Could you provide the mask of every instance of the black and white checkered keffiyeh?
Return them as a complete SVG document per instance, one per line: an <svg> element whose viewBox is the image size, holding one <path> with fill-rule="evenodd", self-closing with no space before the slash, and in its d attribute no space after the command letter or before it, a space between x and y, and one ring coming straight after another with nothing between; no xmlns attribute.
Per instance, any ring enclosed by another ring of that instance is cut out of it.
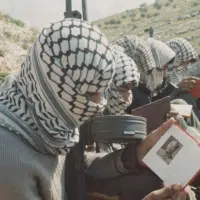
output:
<svg viewBox="0 0 200 200"><path fill-rule="evenodd" d="M176 53L176 57L175 61L172 65L168 67L168 73L169 81L175 84L177 84L185 77L189 76L189 72L186 65L181 65L182 62L188 62L192 60L196 60L198 58L198 54L194 48L186 39L182 38L175 38L166 42L167 45Z"/></svg>
<svg viewBox="0 0 200 200"><path fill-rule="evenodd" d="M185 62L188 61L195 59L199 58L198 57L198 55L195 49L194 48L186 39L182 38L174 38L170 40L165 43L176 53L176 59L179 61Z"/></svg>
<svg viewBox="0 0 200 200"><path fill-rule="evenodd" d="M141 73L145 73L151 70L156 67L151 51L147 43L143 41L136 36L124 36L124 37L112 43L120 46L123 47L124 51L124 53L134 60L140 72Z"/></svg>
<svg viewBox="0 0 200 200"><path fill-rule="evenodd" d="M107 106L107 110L111 115L122 114L123 114L126 108L131 104L132 100L132 93L130 94L130 98L128 102L125 101L123 97L120 93L119 91L119 87L124 85L128 83L132 83L133 88L134 87L138 85L140 78L140 74L134 61L129 57L125 54L124 55L123 50L116 45L112 45L112 48L115 56L116 64L116 70L113 81L111 84L111 87L106 90Z"/></svg>
<svg viewBox="0 0 200 200"><path fill-rule="evenodd" d="M23 135L33 146L41 150L39 146L44 144L46 151L55 154L59 154L68 152L69 148L73 146L79 141L79 137L73 130L92 116L101 111L104 105L95 103L87 98L87 94L98 92L104 93L106 89L111 83L115 68L113 53L107 40L98 28L87 22L77 19L66 19L53 24L49 27L44 29L35 42L22 65L21 71L12 80L9 78L8 84L2 86L3 90L0 91L0 108L4 107L11 117L6 122L7 126L11 126L19 135ZM22 128L17 129L20 123Z"/></svg>

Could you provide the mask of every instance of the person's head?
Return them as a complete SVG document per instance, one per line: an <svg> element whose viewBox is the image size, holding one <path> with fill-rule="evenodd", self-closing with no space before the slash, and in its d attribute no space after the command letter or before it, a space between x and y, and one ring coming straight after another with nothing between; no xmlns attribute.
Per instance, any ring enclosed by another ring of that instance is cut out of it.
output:
<svg viewBox="0 0 200 200"><path fill-rule="evenodd" d="M149 47L151 50L152 55L154 59L155 64L155 68L154 68L143 75L143 80L146 84L146 87L152 91L154 91L162 85L163 80L165 77L165 70L170 63L173 62L173 61L175 57L175 53L169 46L162 42L153 38L149 38L147 41L147 43Z"/></svg>
<svg viewBox="0 0 200 200"><path fill-rule="evenodd" d="M82 19L82 15L78 10L74 10L73 12L72 10L72 14L73 18L80 19Z"/></svg>
<svg viewBox="0 0 200 200"><path fill-rule="evenodd" d="M122 52L120 48L116 45L112 45L113 52L115 56L116 68L116 70L113 81L110 88L106 91L107 103L107 108L110 114L120 114L124 113L125 109L132 103L132 88L138 85L140 77L137 67L135 63L132 59Z"/></svg>
<svg viewBox="0 0 200 200"><path fill-rule="evenodd" d="M97 27L88 22L78 19L66 19L52 24L47 28L43 29L41 33L35 41L28 53L19 73L6 80L7 84L0 86L0 104L8 114L11 123L5 125L16 132L23 134L23 138L26 138L29 143L43 153L50 153L56 155L68 152L70 148L79 142L79 134L78 127L87 120L98 113L105 107L103 95L106 89L110 86L115 70L115 62L113 53L109 43L104 35Z"/></svg>
<svg viewBox="0 0 200 200"><path fill-rule="evenodd" d="M163 42L152 38L149 38L147 42L150 48L156 65L156 69L163 71L167 66L169 64L175 59L176 53L167 45Z"/></svg>
<svg viewBox="0 0 200 200"><path fill-rule="evenodd" d="M27 101L36 114L44 129L51 132L52 131L64 130L67 125L69 129L73 129L78 126L101 110L104 106L101 101L102 95L110 84L115 70L113 54L108 41L98 28L87 22L77 19L65 19L65 20L52 24L49 28L45 28L39 36L30 50L23 64L20 72L17 77L17 83L20 90Z"/></svg>
<svg viewBox="0 0 200 200"><path fill-rule="evenodd" d="M166 152L170 154L171 154L176 150L179 148L179 144L178 141L174 140L173 140L169 143L168 144L166 148Z"/></svg>
<svg viewBox="0 0 200 200"><path fill-rule="evenodd" d="M198 58L198 54L194 48L186 39L182 38L174 38L170 40L165 43L176 53L176 56L174 62L171 64L176 67L181 66L185 66L187 67L189 63L194 63L196 62Z"/></svg>
<svg viewBox="0 0 200 200"><path fill-rule="evenodd" d="M124 51L124 53L134 60L136 64L141 75L140 82L144 83L148 89L152 90L150 91L154 90L154 87L152 87L152 80L155 80L151 78L152 76L155 72L156 65L150 48L146 42L135 36L126 36L112 43L123 47ZM155 77L154 74L153 77Z"/></svg>

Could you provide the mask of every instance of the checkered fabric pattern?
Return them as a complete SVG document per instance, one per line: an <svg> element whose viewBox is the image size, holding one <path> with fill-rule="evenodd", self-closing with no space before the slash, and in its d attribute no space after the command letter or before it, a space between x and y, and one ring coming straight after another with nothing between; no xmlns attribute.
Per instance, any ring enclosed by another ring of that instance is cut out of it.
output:
<svg viewBox="0 0 200 200"><path fill-rule="evenodd" d="M124 85L128 83L132 83L133 87L137 86L139 82L140 76L140 74L135 63L132 59L122 52L122 49L115 45L112 45L113 52L115 56L116 62L116 70L113 81L110 88L106 91L107 105L108 112L113 115L120 114L124 113L125 109L131 104L132 100L132 95L130 95L130 98L128 102L125 101L123 97L119 91L119 87Z"/></svg>
<svg viewBox="0 0 200 200"><path fill-rule="evenodd" d="M0 92L0 103L22 122L24 127L30 128L44 141L50 152L55 154L66 153L69 149L77 143L79 139L75 133L74 129L95 114L102 111L104 107L103 103L96 104L88 98L88 94L97 92L104 93L112 81L115 69L113 53L107 40L98 28L87 22L77 19L67 19L53 24L49 27L44 29L35 42L22 65L21 71L17 75L15 80L9 84L8 88Z"/></svg>
<svg viewBox="0 0 200 200"><path fill-rule="evenodd" d="M165 43L176 53L176 56L179 61L183 61L184 62L189 61L193 59L197 59L198 57L198 55L195 49L194 48L186 39L182 38L174 38L170 40Z"/></svg>
<svg viewBox="0 0 200 200"><path fill-rule="evenodd" d="M192 46L186 39L182 38L176 38L169 40L166 44L176 53L176 57L175 61L172 65L168 67L168 72L167 72L170 83L171 82L175 84L177 84L184 78L190 76L196 73L194 73L195 69L191 69L191 66L193 65L183 66L179 64L182 62L187 62L194 59L198 59L198 55L196 51ZM199 71L198 68L197 70Z"/></svg>
<svg viewBox="0 0 200 200"><path fill-rule="evenodd" d="M142 41L142 40L135 36L124 36L124 37L112 43L120 46L123 47L124 51L124 53L134 60L140 72L141 73L145 73L152 69L156 67L153 56L152 55L151 50L146 42Z"/></svg>

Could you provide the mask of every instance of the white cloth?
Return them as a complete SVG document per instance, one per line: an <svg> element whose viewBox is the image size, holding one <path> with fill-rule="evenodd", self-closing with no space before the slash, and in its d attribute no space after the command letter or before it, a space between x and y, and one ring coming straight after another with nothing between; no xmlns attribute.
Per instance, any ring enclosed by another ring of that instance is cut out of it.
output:
<svg viewBox="0 0 200 200"><path fill-rule="evenodd" d="M156 65L156 67L162 69L164 65L165 65L170 61L176 56L175 52L167 45L161 41L157 40L156 40L153 38L149 38L147 41L151 49Z"/></svg>

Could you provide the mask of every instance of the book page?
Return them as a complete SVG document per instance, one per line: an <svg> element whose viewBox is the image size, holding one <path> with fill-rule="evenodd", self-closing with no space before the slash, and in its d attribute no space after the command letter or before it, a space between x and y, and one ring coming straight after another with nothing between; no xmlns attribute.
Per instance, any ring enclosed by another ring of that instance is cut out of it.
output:
<svg viewBox="0 0 200 200"><path fill-rule="evenodd" d="M192 112L192 105L185 105L175 104L171 104L171 109L174 111L178 112L178 114L184 117L190 117Z"/></svg>
<svg viewBox="0 0 200 200"><path fill-rule="evenodd" d="M161 138L156 144L148 153L144 158L143 162L163 180L165 185L176 184L180 183L183 187L187 185L190 180L196 175L200 168L200 149L194 139L189 136L176 125L172 125L172 126Z"/></svg>

